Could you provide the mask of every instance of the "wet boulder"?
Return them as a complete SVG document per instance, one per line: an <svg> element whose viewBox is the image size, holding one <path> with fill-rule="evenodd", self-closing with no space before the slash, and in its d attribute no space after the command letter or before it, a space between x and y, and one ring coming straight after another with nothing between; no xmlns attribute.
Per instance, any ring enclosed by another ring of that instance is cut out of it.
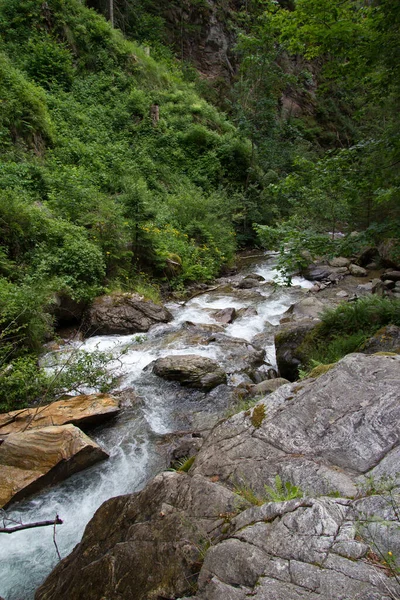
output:
<svg viewBox="0 0 400 600"><path fill-rule="evenodd" d="M378 247L381 263L385 266L390 267L397 270L400 270L400 244L399 240L395 238L391 238L383 241Z"/></svg>
<svg viewBox="0 0 400 600"><path fill-rule="evenodd" d="M387 281L387 280L391 281L396 282L400 281L400 270L387 270L382 274L381 278L383 281Z"/></svg>
<svg viewBox="0 0 400 600"><path fill-rule="evenodd" d="M188 387L201 389L206 391L226 382L226 374L217 362L209 358L203 356L191 354L185 355L172 355L157 359L153 365L153 373L158 376L171 381L176 381L183 385Z"/></svg>
<svg viewBox="0 0 400 600"><path fill-rule="evenodd" d="M215 320L222 324L228 324L233 322L236 316L236 309L234 308L229 307L224 309L218 310L213 313L213 316Z"/></svg>
<svg viewBox="0 0 400 600"><path fill-rule="evenodd" d="M257 287L260 285L260 281L257 279L249 277L250 278L245 278L240 282L239 283L237 287L240 289L249 289Z"/></svg>
<svg viewBox="0 0 400 600"><path fill-rule="evenodd" d="M146 300L139 294L116 294L106 295L96 298L89 309L85 312L84 319L84 329L87 336L97 335L120 334L120 335L148 331L152 325L168 322L172 320L173 316L166 308L151 301Z"/></svg>
<svg viewBox="0 0 400 600"><path fill-rule="evenodd" d="M0 414L0 437L16 432L50 426L55 426L69 424L77 425L81 427L86 427L100 424L110 419L120 412L118 399L106 394L93 394L91 395L81 395L73 397L66 397L47 405L13 411L8 413Z"/></svg>
<svg viewBox="0 0 400 600"><path fill-rule="evenodd" d="M46 486L63 480L71 475L88 467L101 460L108 458L108 454L76 427L72 425L52 426L9 434L0 445L0 507L6 506L12 501L18 500L42 489Z"/></svg>

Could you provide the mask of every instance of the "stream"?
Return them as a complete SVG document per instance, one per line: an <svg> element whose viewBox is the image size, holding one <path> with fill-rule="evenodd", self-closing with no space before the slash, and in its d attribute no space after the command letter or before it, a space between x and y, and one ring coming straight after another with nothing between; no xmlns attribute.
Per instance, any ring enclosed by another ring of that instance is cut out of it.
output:
<svg viewBox="0 0 400 600"><path fill-rule="evenodd" d="M118 417L108 424L89 431L89 435L110 454L109 459L71 477L62 483L12 506L7 512L9 517L26 522L53 519L57 513L65 523L57 527L56 540L61 557L65 557L81 539L85 526L99 506L110 497L140 490L151 477L166 468L168 434L179 431L207 431L226 413L233 400L233 387L249 380L241 364L239 338L266 350L265 362L275 365L274 330L284 312L305 294L311 283L301 278L294 278L292 289L267 284L276 276L274 256L244 260L239 275L218 280L218 288L198 295L185 304L171 303L167 306L174 316L173 322L153 327L146 335L98 336L88 339L78 347L87 351L97 350L112 351L117 357L112 366L120 376L116 393L121 395L124 408ZM0 536L0 595L6 600L32 600L35 590L58 562L51 526ZM157 358L171 354L199 354L217 360L228 373L228 385L222 385L207 393L183 388L173 382L165 382L144 368ZM242 312L232 324L222 326L213 318L213 311L230 307ZM234 285L249 273L257 273L266 279L258 287L246 290L238 289ZM58 352L70 352L74 345L68 344ZM204 342L213 333L212 343Z"/></svg>

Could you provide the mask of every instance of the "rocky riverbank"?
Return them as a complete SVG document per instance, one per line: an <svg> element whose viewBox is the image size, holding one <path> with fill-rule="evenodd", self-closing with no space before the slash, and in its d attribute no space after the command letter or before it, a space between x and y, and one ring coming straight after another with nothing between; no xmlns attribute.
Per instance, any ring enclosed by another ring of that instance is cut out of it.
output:
<svg viewBox="0 0 400 600"><path fill-rule="evenodd" d="M102 506L87 527L83 539L70 556L63 560L37 592L36 600L74 599L97 600L101 598L133 600L193 596L200 600L240 600L250 596L264 600L311 598L327 599L388 599L398 597L400 588L387 557L394 556L400 545L398 530L397 496L384 491L383 476L393 476L392 492L400 483L396 472L399 458L400 420L400 356L370 356L354 354L347 356L321 378L282 386L255 406L217 424L205 441L188 474L164 473L152 480L141 493L111 499ZM268 501L266 492L280 481L285 482L279 503ZM301 497L287 500L293 490Z"/></svg>

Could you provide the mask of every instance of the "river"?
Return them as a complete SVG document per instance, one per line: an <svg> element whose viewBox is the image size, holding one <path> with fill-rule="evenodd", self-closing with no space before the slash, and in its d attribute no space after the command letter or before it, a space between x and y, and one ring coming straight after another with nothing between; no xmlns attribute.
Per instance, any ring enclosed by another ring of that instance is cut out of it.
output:
<svg viewBox="0 0 400 600"><path fill-rule="evenodd" d="M168 304L175 319L169 324L157 326L145 335L113 336L100 336L89 338L80 347L85 350L109 350L119 355L112 368L118 369L120 378L116 392L121 394L125 407L117 418L109 424L90 431L89 435L110 454L110 459L73 476L64 482L13 506L7 516L27 522L54 518L57 513L65 523L57 527L56 538L58 548L62 557L66 556L80 540L86 525L98 507L110 497L140 490L152 476L166 468L165 435L176 431L207 430L226 413L232 400L232 389L247 377L241 372L240 363L227 349L226 337L241 338L264 348L266 352L265 361L274 366L273 328L290 305L303 296L310 283L300 278L294 278L292 289L276 287L264 282L250 290L239 290L234 285L248 273L253 272L263 276L268 283L276 276L274 257L265 256L244 261L240 274L229 279L219 280L217 289L197 296L185 304ZM47 527L0 536L0 595L6 600L31 600L36 589L56 564L58 560L53 539L53 528ZM215 359L230 372L227 386L220 386L208 393L182 388L174 383L164 381L143 369L157 358L170 354L190 354L200 354ZM214 343L204 344L197 324L208 326L208 331L218 330L212 310L232 307L238 310L252 307L224 329L223 333ZM66 346L62 352L70 352L72 347ZM237 372L232 364L238 362Z"/></svg>

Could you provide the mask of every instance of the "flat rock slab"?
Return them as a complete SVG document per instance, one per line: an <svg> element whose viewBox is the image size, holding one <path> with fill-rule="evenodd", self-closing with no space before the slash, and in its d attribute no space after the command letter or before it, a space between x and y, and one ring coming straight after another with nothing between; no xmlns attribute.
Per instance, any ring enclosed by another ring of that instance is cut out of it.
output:
<svg viewBox="0 0 400 600"><path fill-rule="evenodd" d="M178 382L182 385L205 390L209 390L223 383L226 383L226 374L216 361L199 355L188 354L186 355L172 355L162 358L156 360L153 366L153 371L156 375L165 379Z"/></svg>
<svg viewBox="0 0 400 600"><path fill-rule="evenodd" d="M108 454L78 428L70 425L46 427L8 435L0 446L0 507L5 507L13 500L18 500L47 486L58 482L81 470L101 460L108 458Z"/></svg>
<svg viewBox="0 0 400 600"><path fill-rule="evenodd" d="M243 483L259 493L264 494L264 484L273 485L275 476L279 474L283 481L289 481L308 494L324 494L337 492L345 496L356 495L356 477L371 470L400 441L400 356L384 356L352 354L345 357L329 371L318 378L283 386L262 400L252 409L238 414L216 426L200 451L193 466L194 472L207 477L218 477L220 481ZM256 407L264 403L264 417L260 422L261 410Z"/></svg>
<svg viewBox="0 0 400 600"><path fill-rule="evenodd" d="M6 435L36 428L41 428L49 426L57 426L67 424L71 424L79 426L86 426L97 425L111 418L119 413L119 401L115 398L106 394L92 394L65 398L47 405L0 414L0 439Z"/></svg>
<svg viewBox="0 0 400 600"><path fill-rule="evenodd" d="M173 316L165 307L146 300L137 294L113 294L101 296L95 299L92 305L86 312L84 316L84 328L86 335L130 334L131 333L148 331L152 325L171 321Z"/></svg>

